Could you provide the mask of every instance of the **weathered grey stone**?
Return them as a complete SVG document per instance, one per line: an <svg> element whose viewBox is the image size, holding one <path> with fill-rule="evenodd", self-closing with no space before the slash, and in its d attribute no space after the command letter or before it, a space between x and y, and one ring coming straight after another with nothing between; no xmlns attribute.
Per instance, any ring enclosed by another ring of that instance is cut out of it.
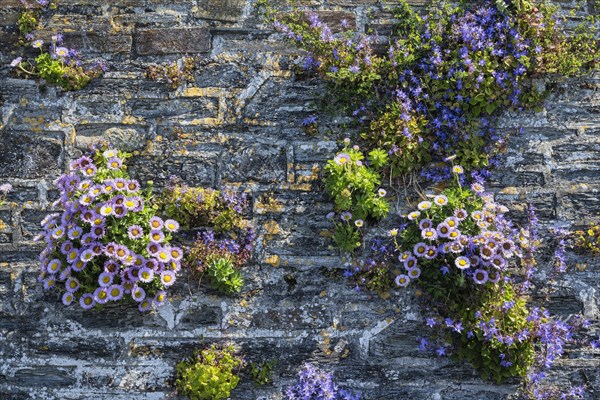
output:
<svg viewBox="0 0 600 400"><path fill-rule="evenodd" d="M319 79L294 77L291 71L299 51L268 29L253 9L254 1L113 0L109 5L93 0L61 0L38 34L46 40L57 31L65 31L67 43L81 49L84 56L107 58L110 70L83 90L66 93L34 80L14 79L7 68L0 69L0 183L11 182L15 188L0 213L0 399L155 400L173 397L173 366L197 349L212 343L234 342L248 361L278 360L273 383L257 389L245 372L231 399L283 400L283 388L292 383L302 362L315 362L333 373L340 384L361 392L363 400L430 399L507 399L517 391L517 385L483 382L469 365L419 352L417 338L426 334L421 303L413 291L391 291L388 299L350 286L344 275L345 261L331 245L331 225L324 217L334 207L323 192L320 177L324 163L338 151L338 133L348 120L339 115L327 116L318 107L326 86ZM131 304L112 305L90 312L62 305L58 291L44 292L38 281L38 255L44 245L30 242L59 193L50 182L86 147L104 138L123 149L137 154L129 161L128 172L141 182L154 181L157 193L173 174L191 186L221 186L248 191L252 206L246 217L258 230L256 257L243 272L246 283L240 295L223 296L185 271L170 292L169 304L144 316ZM512 210L509 216L517 222L525 222L528 204L537 207L543 243L550 243L547 226L585 227L600 209L598 92L600 77L597 73L560 83L542 82L552 93L543 112L512 113L502 120L502 129L525 128L521 135L514 135L488 186ZM587 339L598 338L600 264L597 258L568 253L569 265L579 265L557 279L546 303L560 319L582 311L593 323ZM338 33L344 18L353 29L389 34L391 13L374 0L300 0L295 4L313 10ZM587 383L590 399L598 397L600 362L589 346L576 344L551 378L562 385ZM143 77L151 63L166 63L197 52L204 53L195 73L196 82L175 90ZM14 23L20 7L19 0L0 0L0 61L4 66L23 51L15 46ZM545 281L552 266L551 253L540 256L536 280ZM301 128L302 119L312 114L319 115L319 133L313 136ZM288 1L274 0L269 3L288 13ZM426 0L410 0L410 4L422 6ZM37 55L31 48L22 54ZM533 300L542 300L542 291Z"/></svg>

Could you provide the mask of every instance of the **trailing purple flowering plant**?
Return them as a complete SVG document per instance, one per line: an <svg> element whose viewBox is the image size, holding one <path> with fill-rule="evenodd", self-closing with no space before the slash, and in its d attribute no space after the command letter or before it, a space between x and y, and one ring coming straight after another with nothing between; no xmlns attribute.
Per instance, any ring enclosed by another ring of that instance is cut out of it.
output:
<svg viewBox="0 0 600 400"><path fill-rule="evenodd" d="M422 17L403 2L393 10L396 23L391 34L387 51L375 51L378 37L357 34L347 28L337 35L314 14L297 11L275 20L274 26L292 42L307 52L303 68L310 73L316 73L330 84L326 103L334 104L356 119L367 151L378 148L390 153L391 174L396 175L419 170L452 154L457 154L457 162L469 170L486 168L492 155L505 146L507 135L495 129L496 118L501 110L537 107L545 94L537 90L536 79L548 74L572 75L598 65L598 43L594 36L596 29L593 20L587 21L571 35L566 34L557 13L557 8L542 0L497 1L484 0L475 2L461 1L454 5L444 2L434 2L426 16ZM452 176L448 170L427 169L423 172L429 178L440 180Z"/></svg>
<svg viewBox="0 0 600 400"><path fill-rule="evenodd" d="M286 399L291 400L359 400L360 396L344 389L339 387L333 380L333 376L311 364L306 363L298 373L298 379L297 383L289 387L285 391Z"/></svg>
<svg viewBox="0 0 600 400"><path fill-rule="evenodd" d="M112 302L126 301L137 306L142 313L163 304L167 297L166 289L174 284L184 254L181 248L170 245L172 234L178 231L179 223L173 219L164 220L157 215L150 189L142 190L140 183L128 176L124 162L130 155L102 145L91 154L82 156L70 164L68 173L62 175L53 182L60 191L60 197L52 206L62 208L62 212L48 215L42 222L43 232L35 239L46 242L46 246L40 255L40 269L39 280L46 290L58 289L66 306L77 303L84 309L89 309Z"/></svg>

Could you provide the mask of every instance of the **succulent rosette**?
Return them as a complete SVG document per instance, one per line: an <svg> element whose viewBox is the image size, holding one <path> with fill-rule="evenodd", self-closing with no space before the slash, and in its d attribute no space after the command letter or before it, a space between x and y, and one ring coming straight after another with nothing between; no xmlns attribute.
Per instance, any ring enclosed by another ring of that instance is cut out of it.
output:
<svg viewBox="0 0 600 400"><path fill-rule="evenodd" d="M70 164L69 171L53 181L61 195L52 207L63 209L62 213L49 214L41 223L43 230L36 239L45 241L46 246L40 255L40 269L39 280L47 291L56 288L63 293L62 300L66 306L77 302L83 309L90 309L110 302L125 301L136 304L140 311L147 311L164 303L166 298L165 289L173 285L181 265L182 249L170 245L172 234L178 230L179 224L173 219L164 220L155 214L156 208L152 206L151 190L141 190L140 183L128 176L124 162L130 155L104 146L95 150L93 154L82 156Z"/></svg>

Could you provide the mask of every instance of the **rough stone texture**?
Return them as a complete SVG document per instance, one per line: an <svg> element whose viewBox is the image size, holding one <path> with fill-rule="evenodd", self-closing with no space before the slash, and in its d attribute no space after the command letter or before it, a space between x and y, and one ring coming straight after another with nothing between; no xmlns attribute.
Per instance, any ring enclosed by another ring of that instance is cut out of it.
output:
<svg viewBox="0 0 600 400"><path fill-rule="evenodd" d="M363 392L365 399L505 399L515 392L516 385L496 385L481 381L469 366L417 352L415 339L423 332L419 302L411 291L394 292L386 299L352 289L342 278L343 262L323 233L329 226L323 215L332 209L318 180L323 163L336 152L336 138L325 135L311 136L302 130L301 120L316 111L313 102L324 89L318 80L299 80L291 73L296 51L261 23L250 1L98 0L59 0L59 7L45 21L38 35L49 38L56 30L68 31L67 41L81 48L86 56L105 58L111 70L81 91L66 93L33 81L11 78L7 65L19 51L14 45L19 0L0 0L0 125L0 183L10 182L16 189L0 212L0 399L62 399L141 400L172 398L173 365L202 344L232 340L250 361L278 360L274 384L256 389L246 375L231 399L283 399L283 388L291 382L303 361L314 361L333 372L341 384ZM147 317L118 304L94 313L62 306L57 295L44 293L36 280L38 247L31 240L57 194L50 181L90 144L104 136L136 153L129 171L141 181L153 180L159 188L173 174L193 185L225 186L249 191L253 203L248 217L260 229L256 258L244 272L248 283L240 296L224 297L190 279L180 279L170 303ZM533 202L545 226L580 227L600 211L600 78L598 74L557 84L543 112L505 116L503 128L524 127L523 135L515 136L491 184L500 198L517 210ZM568 254L574 268L553 286L549 308L563 318L582 311L597 330L600 304L600 261ZM390 14L375 0L304 0L297 3L314 9L334 25L344 18L363 32L372 27L385 36ZM600 398L600 351L574 346L556 370L556 382L587 383L590 398ZM171 61L185 53L203 53L195 84L173 90L143 78L144 68L151 63ZM337 131L344 120L322 118L322 132ZM589 1L587 12L598 12L597 1ZM576 2L559 2L567 12ZM288 12L284 1L270 2ZM421 7L425 0L414 0L409 3ZM538 279L546 280L543 267Z"/></svg>

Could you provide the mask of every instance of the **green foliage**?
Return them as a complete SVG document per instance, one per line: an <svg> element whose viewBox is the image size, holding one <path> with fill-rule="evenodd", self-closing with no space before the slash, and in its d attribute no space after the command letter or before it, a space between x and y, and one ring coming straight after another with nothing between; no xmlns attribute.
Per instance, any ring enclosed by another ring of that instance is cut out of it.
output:
<svg viewBox="0 0 600 400"><path fill-rule="evenodd" d="M273 359L266 362L258 363L250 363L250 374L253 381L257 386L262 386L271 383L272 379L273 370L277 364L277 360Z"/></svg>
<svg viewBox="0 0 600 400"><path fill-rule="evenodd" d="M55 84L66 90L76 90L81 89L87 85L93 79L99 75L95 72L87 71L73 62L66 62L60 59L53 59L49 53L44 52L35 59L37 72L39 76L51 84Z"/></svg>
<svg viewBox="0 0 600 400"><path fill-rule="evenodd" d="M191 83L195 82L194 72L197 68L198 58L186 56L180 61L175 61L171 63L159 64L151 65L146 69L146 78L159 82L165 82L174 90L186 83Z"/></svg>
<svg viewBox="0 0 600 400"><path fill-rule="evenodd" d="M360 228L364 225L366 218L381 219L388 214L390 206L385 198L386 192L379 187L381 180L380 170L388 163L387 153L379 149L372 150L369 154L368 163L361 152L353 148L346 147L333 160L329 160L325 168L325 190L334 201L336 210L341 213L340 217L341 223L336 219L336 228L333 237L338 247L345 251L351 251L360 246L361 242Z"/></svg>
<svg viewBox="0 0 600 400"><path fill-rule="evenodd" d="M21 13L18 21L18 25L19 33L24 36L30 33L37 28L38 24L39 13L35 11L30 10L26 10Z"/></svg>
<svg viewBox="0 0 600 400"><path fill-rule="evenodd" d="M213 227L219 233L243 228L245 224L243 217L243 213L248 205L245 195L237 195L233 193L206 188L196 187L190 187L181 183L178 179L173 179L170 185L165 188L160 199L164 214L181 222L183 227L187 228L200 227Z"/></svg>
<svg viewBox="0 0 600 400"><path fill-rule="evenodd" d="M573 237L575 238L574 245L575 249L585 254L585 253L590 254L596 256L600 255L600 225L591 223L587 230L580 230L573 232Z"/></svg>
<svg viewBox="0 0 600 400"><path fill-rule="evenodd" d="M234 263L228 258L223 257L211 260L208 264L206 270L211 279L211 284L215 289L225 293L231 294L240 292L244 284L244 281L241 272L235 268Z"/></svg>
<svg viewBox="0 0 600 400"><path fill-rule="evenodd" d="M179 393L190 400L218 400L227 399L238 384L239 380L237 373L243 363L242 359L235 354L235 350L232 345L226 345L222 349L213 344L210 348L200 351L191 359L179 362L176 367L176 378L175 385Z"/></svg>

